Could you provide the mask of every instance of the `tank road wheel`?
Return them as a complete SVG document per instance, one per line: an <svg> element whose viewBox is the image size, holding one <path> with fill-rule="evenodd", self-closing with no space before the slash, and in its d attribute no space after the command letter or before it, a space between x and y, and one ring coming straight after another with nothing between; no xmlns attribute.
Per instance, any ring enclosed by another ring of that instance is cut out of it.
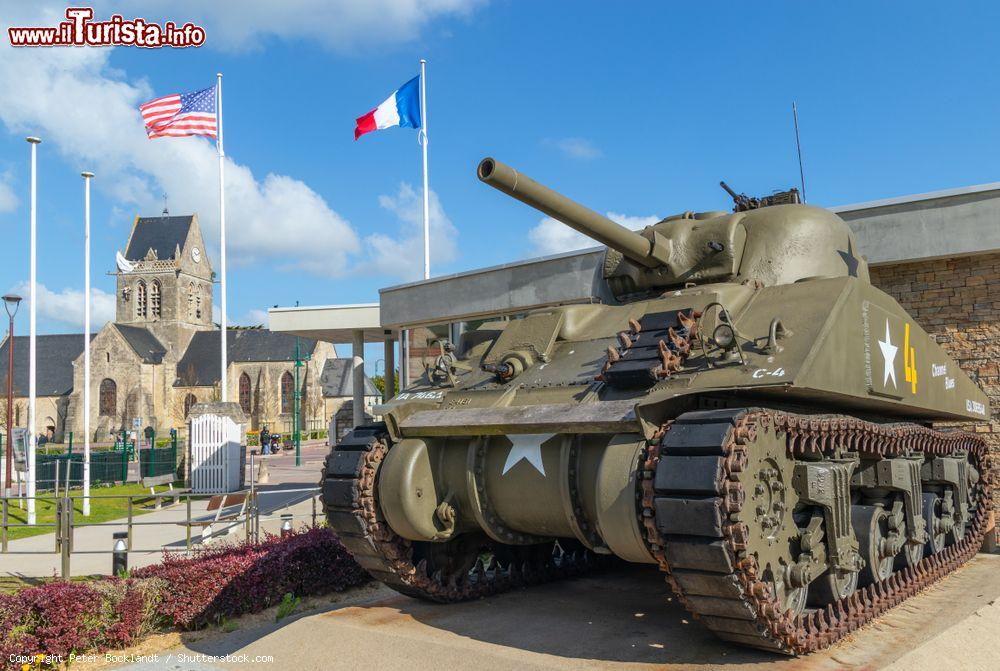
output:
<svg viewBox="0 0 1000 671"><path fill-rule="evenodd" d="M881 581L892 574L894 562L894 556L887 553L887 547L889 543L889 516L881 505L854 505L852 509L852 525L859 544L859 551L866 564L859 575L859 581L862 586Z"/></svg>
<svg viewBox="0 0 1000 671"><path fill-rule="evenodd" d="M943 528L942 511L942 500L940 496L934 493L923 493L923 511L927 536L927 541L924 547L925 556L936 554L944 549L947 536Z"/></svg>
<svg viewBox="0 0 1000 671"><path fill-rule="evenodd" d="M321 484L323 501L328 523L357 562L375 578L403 594L432 601L449 602L478 598L522 586L579 574L601 563L589 551L568 541L555 540L529 546L509 546L495 542L481 533L462 534L444 543L412 542L395 534L382 515L377 496L379 468L391 445L384 423L355 427L329 454L324 464Z"/></svg>
<svg viewBox="0 0 1000 671"><path fill-rule="evenodd" d="M835 603L856 591L859 583L859 572L834 568L830 568L810 585L809 601L810 605L819 606L824 606Z"/></svg>

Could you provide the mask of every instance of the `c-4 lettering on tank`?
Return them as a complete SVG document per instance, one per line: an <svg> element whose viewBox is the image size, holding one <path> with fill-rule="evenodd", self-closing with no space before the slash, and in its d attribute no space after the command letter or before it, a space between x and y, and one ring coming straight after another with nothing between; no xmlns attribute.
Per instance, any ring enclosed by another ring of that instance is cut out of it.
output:
<svg viewBox="0 0 1000 671"><path fill-rule="evenodd" d="M785 373L784 368L780 367L772 370L760 368L754 371L751 375L753 379L761 379L766 376L775 377L785 377Z"/></svg>
<svg viewBox="0 0 1000 671"><path fill-rule="evenodd" d="M440 400L444 397L444 393L441 391L426 391L422 392L402 392L396 395L395 399L400 400L406 400L410 399L417 400L423 399L424 400Z"/></svg>

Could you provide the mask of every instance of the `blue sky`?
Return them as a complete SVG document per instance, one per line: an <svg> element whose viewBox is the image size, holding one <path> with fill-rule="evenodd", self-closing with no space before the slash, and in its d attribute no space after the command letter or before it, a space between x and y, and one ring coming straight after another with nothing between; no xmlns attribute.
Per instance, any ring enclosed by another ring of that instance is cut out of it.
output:
<svg viewBox="0 0 1000 671"><path fill-rule="evenodd" d="M0 289L13 289L28 278L28 134L40 134L39 231L40 332L76 332L82 286L82 169L95 170L92 240L96 305L108 306L115 249L123 247L134 215L158 215L165 190L172 215L198 210L217 269L217 187L213 149L203 138L145 141L135 104L151 97L211 86L216 70L224 73L225 137L229 159L230 320L251 324L271 305L376 302L379 288L416 278L420 267L419 215L420 153L413 130L392 129L353 140L353 122L417 72L419 57L427 58L431 189L435 197L434 275L520 259L584 243L530 209L478 183L473 173L479 158L491 154L595 209L634 226L678 211L726 208L719 179L753 195L798 184L790 104L798 102L809 201L821 205L843 204L997 180L999 9L996 3L645 3L412 0L303 0L293 15L284 3L160 1L115 3L125 17L201 22L209 33L206 47L186 50L94 49L13 49L0 45L0 230L4 234ZM0 1L1 24L53 25L66 5ZM97 2L97 18L108 17L109 4Z"/></svg>

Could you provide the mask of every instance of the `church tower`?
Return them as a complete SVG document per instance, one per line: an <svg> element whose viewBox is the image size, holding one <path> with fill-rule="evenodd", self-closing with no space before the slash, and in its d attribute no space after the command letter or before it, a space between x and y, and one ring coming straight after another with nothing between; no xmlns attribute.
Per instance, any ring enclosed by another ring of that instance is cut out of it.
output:
<svg viewBox="0 0 1000 671"><path fill-rule="evenodd" d="M116 323L146 328L155 335L167 351L179 357L196 331L212 329L212 282L214 273L206 253L197 215L157 217L136 217L124 254L118 257L116 304Z"/></svg>

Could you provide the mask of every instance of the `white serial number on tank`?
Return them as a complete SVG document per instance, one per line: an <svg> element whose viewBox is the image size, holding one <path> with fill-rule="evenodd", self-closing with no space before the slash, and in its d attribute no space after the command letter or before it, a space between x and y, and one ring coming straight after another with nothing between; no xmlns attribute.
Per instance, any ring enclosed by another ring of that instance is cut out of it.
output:
<svg viewBox="0 0 1000 671"><path fill-rule="evenodd" d="M752 374L752 378L756 379L760 379L766 376L773 377L784 377L786 373L782 367L771 370L761 368L756 370Z"/></svg>
<svg viewBox="0 0 1000 671"><path fill-rule="evenodd" d="M438 400L442 399L444 395L442 391L427 391L425 392L404 392L397 394L395 398L399 400L414 399L423 399Z"/></svg>

